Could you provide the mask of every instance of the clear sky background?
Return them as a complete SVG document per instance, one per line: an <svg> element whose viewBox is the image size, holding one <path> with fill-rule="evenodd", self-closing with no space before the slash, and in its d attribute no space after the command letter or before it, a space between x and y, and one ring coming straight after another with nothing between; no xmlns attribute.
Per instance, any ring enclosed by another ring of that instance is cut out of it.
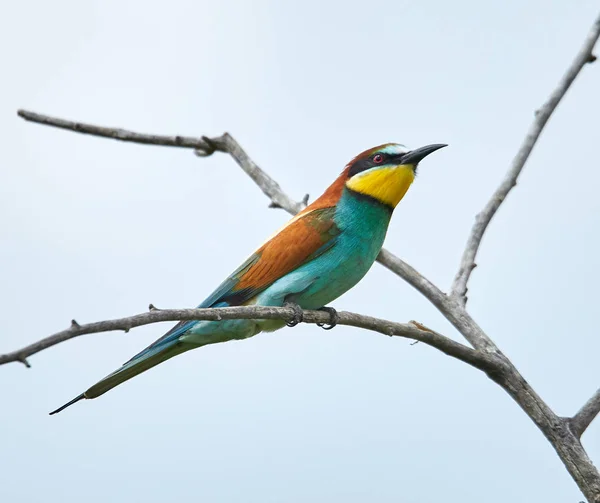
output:
<svg viewBox="0 0 600 503"><path fill-rule="evenodd" d="M435 142L451 145L422 164L418 179L394 215L385 245L446 290L450 284L474 218L503 176L535 113L570 63L598 12L597 0L351 2L39 1L13 2L0 19L2 90L0 94L0 352L12 350L66 327L73 317L81 323L139 313L151 302L160 307L195 307L289 216L267 207L268 201L227 155L198 159L189 150L123 144L26 123L15 115L20 107L67 118L152 133L193 135L231 133L294 199L321 193L356 153L389 140L415 147ZM55 417L46 414L88 387L167 330L169 323L118 333L85 336L33 356L30 370L16 363L0 367L2 502L333 502L577 502L584 499L547 441L512 400L481 373L426 346L346 327L327 332L308 325L187 353L93 401L83 402ZM559 415L572 415L600 385L598 310L600 274L600 153L600 62L586 67L548 125L517 186L488 230L471 283L469 310ZM401 280L376 264L362 283L335 303L335 307L401 321L416 319L453 337L460 337L425 299ZM588 453L600 464L600 422L583 436Z"/></svg>

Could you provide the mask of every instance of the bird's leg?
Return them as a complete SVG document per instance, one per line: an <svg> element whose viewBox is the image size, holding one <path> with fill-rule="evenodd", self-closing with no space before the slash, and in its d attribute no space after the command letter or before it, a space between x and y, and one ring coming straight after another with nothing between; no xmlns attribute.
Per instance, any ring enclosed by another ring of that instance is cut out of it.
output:
<svg viewBox="0 0 600 503"><path fill-rule="evenodd" d="M285 302L282 307L293 308L294 314L291 320L285 323L289 327L293 327L297 325L303 321L303 311L301 307L297 303L291 302Z"/></svg>
<svg viewBox="0 0 600 503"><path fill-rule="evenodd" d="M330 313L330 320L329 324L323 323L317 323L317 325L325 330L330 330L334 328L337 324L339 320L339 317L337 312L334 308L330 307L323 307L317 310L324 311Z"/></svg>

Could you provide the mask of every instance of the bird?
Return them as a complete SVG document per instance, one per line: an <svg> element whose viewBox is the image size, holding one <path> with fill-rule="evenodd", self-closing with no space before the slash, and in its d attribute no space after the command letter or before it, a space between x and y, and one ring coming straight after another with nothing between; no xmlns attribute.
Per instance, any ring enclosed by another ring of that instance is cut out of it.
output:
<svg viewBox="0 0 600 503"><path fill-rule="evenodd" d="M411 150L398 143L387 143L366 150L354 157L322 195L295 216L260 247L197 307L210 308L237 306L289 306L295 314L289 321L273 320L181 321L161 337L110 374L73 399L50 413L55 414L81 400L97 398L113 388L163 362L186 351L211 344L249 338L263 331L269 332L301 323L303 310L324 310L330 313L330 323L320 325L327 330L336 325L337 313L329 304L352 288L364 277L375 261L382 247L393 211L414 181L419 163L427 156L448 145L434 144Z"/></svg>

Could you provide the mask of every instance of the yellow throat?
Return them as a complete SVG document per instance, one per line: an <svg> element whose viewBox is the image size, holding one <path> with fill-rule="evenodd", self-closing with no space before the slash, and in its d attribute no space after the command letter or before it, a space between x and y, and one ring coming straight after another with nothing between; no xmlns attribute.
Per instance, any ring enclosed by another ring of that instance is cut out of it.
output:
<svg viewBox="0 0 600 503"><path fill-rule="evenodd" d="M412 165L399 165L372 169L355 175L346 182L346 186L353 191L369 196L393 208L398 204L403 197L414 180L415 176Z"/></svg>

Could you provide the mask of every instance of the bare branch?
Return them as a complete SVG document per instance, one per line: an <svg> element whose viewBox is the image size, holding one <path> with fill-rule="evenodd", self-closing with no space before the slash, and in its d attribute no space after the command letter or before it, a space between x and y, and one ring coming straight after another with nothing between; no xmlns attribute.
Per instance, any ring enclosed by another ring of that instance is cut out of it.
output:
<svg viewBox="0 0 600 503"><path fill-rule="evenodd" d="M104 127L85 123L69 121L64 119L49 116L25 110L18 110L18 115L28 121L84 134L103 137L128 142L150 145L154 145L200 149L212 153L215 148L205 140L206 139L182 136L169 136L138 133L118 128Z"/></svg>
<svg viewBox="0 0 600 503"><path fill-rule="evenodd" d="M386 249L382 249L379 254L377 260L386 268L402 278L437 306L445 302L446 296L441 290L407 263L402 260Z"/></svg>
<svg viewBox="0 0 600 503"><path fill-rule="evenodd" d="M237 163L243 170L256 184L271 201L272 207L285 209L289 213L293 215L302 210L307 205L302 202L296 202L284 193L279 184L257 165L247 154L232 136L225 132L221 137L212 139L211 140L219 151L229 153Z"/></svg>
<svg viewBox="0 0 600 503"><path fill-rule="evenodd" d="M427 298L453 325L474 348L500 356L503 355L495 344L471 317L462 304L456 302L454 298L446 295L435 285L408 264L383 248L378 257L378 261L387 268L402 278Z"/></svg>
<svg viewBox="0 0 600 503"><path fill-rule="evenodd" d="M27 357L65 341L87 334L122 330L126 332L135 327L155 323L168 321L197 320L219 321L229 319L266 319L289 320L296 314L292 308L283 307L243 306L239 307L193 309L152 309L148 312L129 317L86 324L73 324L67 329L18 350L0 356L0 365L12 362L25 362ZM361 328L390 336L397 336L420 341L485 372L494 372L497 368L494 359L489 355L481 353L416 323L398 323L354 313L342 311L338 313L337 324ZM331 314L323 311L308 311L303 311L303 321L307 323L329 323Z"/></svg>
<svg viewBox="0 0 600 503"><path fill-rule="evenodd" d="M570 419L570 428L579 439L600 412L600 387L595 393L584 405L573 418Z"/></svg>
<svg viewBox="0 0 600 503"><path fill-rule="evenodd" d="M467 285L471 274L476 265L475 260L484 234L491 220L513 187L517 185L517 180L537 141L545 125L575 79L585 65L595 60L592 54L593 49L600 36L600 17L598 17L587 36L583 45L556 88L540 109L536 112L534 120L504 179L481 212L477 215L465 248L458 271L454 279L451 289L451 295L464 305L466 303Z"/></svg>

